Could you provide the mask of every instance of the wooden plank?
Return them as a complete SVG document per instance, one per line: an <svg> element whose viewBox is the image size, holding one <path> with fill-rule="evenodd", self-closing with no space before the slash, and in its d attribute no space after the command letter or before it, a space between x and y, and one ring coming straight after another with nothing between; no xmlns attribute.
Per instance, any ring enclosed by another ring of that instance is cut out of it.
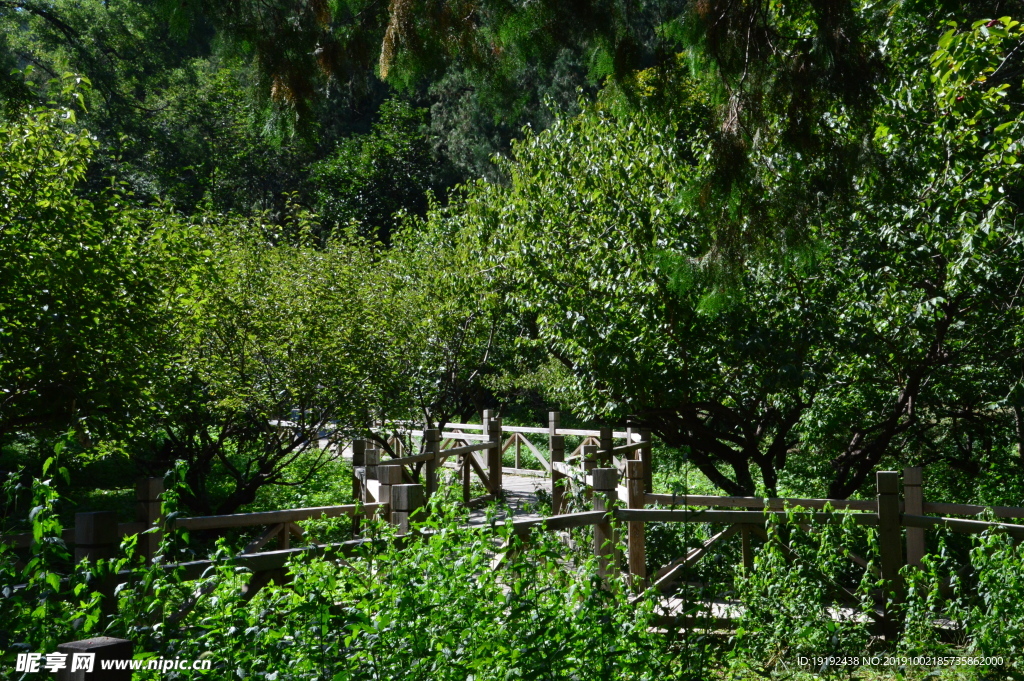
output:
<svg viewBox="0 0 1024 681"><path fill-rule="evenodd" d="M634 588L642 588L646 583L646 576L645 525L642 521L627 522L627 540L628 552L627 561L628 569ZM625 474L626 480L626 497L628 507L634 509L642 509L644 504L644 487L643 462L639 460L628 460L626 464Z"/></svg>
<svg viewBox="0 0 1024 681"><path fill-rule="evenodd" d="M764 526L768 515L784 520L791 515L797 522L813 522L833 524L840 524L847 514L774 511L741 511L674 509L619 509L614 512L617 519L626 521L689 522L727 524L738 523ZM877 525L878 521L876 514L856 513L850 515L858 525Z"/></svg>
<svg viewBox="0 0 1024 681"><path fill-rule="evenodd" d="M517 534L525 534L536 528L543 528L550 531L564 530L597 524L605 520L608 514L602 511L590 511L578 513L565 514L538 519L517 521L513 521L513 531Z"/></svg>
<svg viewBox="0 0 1024 681"><path fill-rule="evenodd" d="M447 428L455 430L477 430L484 431L484 424L450 423L445 424Z"/></svg>
<svg viewBox="0 0 1024 681"><path fill-rule="evenodd" d="M845 510L876 511L878 503L874 500L849 500L782 498L769 498L703 495L646 494L646 504L664 504L678 506L739 507L759 509L765 508L766 502L770 509L779 510L797 507L821 509L827 504L836 510Z"/></svg>
<svg viewBox="0 0 1024 681"><path fill-rule="evenodd" d="M490 491L492 495L495 493L492 487L491 482L487 474L483 470L475 456L469 455L468 459L472 468L476 473L479 478L486 489Z"/></svg>
<svg viewBox="0 0 1024 681"><path fill-rule="evenodd" d="M381 462L381 465L401 465L412 464L432 460L436 454L427 451L426 453L405 457L387 460Z"/></svg>
<svg viewBox="0 0 1024 681"><path fill-rule="evenodd" d="M546 458L541 453L538 448L525 438L521 438L521 443L525 445L540 462L545 469L550 473L550 465Z"/></svg>
<svg viewBox="0 0 1024 681"><path fill-rule="evenodd" d="M1024 519L1024 507L987 506L970 504L946 503L941 503L924 501L922 505L923 514L938 514L943 516L954 515L977 515L990 510L995 517L1003 518Z"/></svg>
<svg viewBox="0 0 1024 681"><path fill-rule="evenodd" d="M467 445L455 448L444 450L439 453L437 457L437 461L442 461L448 457L480 451L485 451L493 447L492 443L488 442L482 442L482 443Z"/></svg>
<svg viewBox="0 0 1024 681"><path fill-rule="evenodd" d="M191 530L223 529L275 524L327 517L337 517L355 514L357 507L368 512L381 508L385 504L370 504L317 507L217 516L181 517L169 521L173 526Z"/></svg>
<svg viewBox="0 0 1024 681"><path fill-rule="evenodd" d="M907 527L916 527L928 529L935 529L943 527L955 532L975 534L991 530L1004 532L1017 539L1024 539L1024 525L1009 524L943 517L921 516L902 514L901 519L902 524Z"/></svg>
<svg viewBox="0 0 1024 681"><path fill-rule="evenodd" d="M611 451L618 454L631 452L651 446L650 442L642 442L635 442L613 447Z"/></svg>
<svg viewBox="0 0 1024 681"><path fill-rule="evenodd" d="M579 470L561 461L552 462L552 469L564 476L573 477L577 477L580 472Z"/></svg>
<svg viewBox="0 0 1024 681"><path fill-rule="evenodd" d="M876 471L876 478L878 509L877 515L879 527L878 536L880 565L882 578L887 585L891 600L886 599L885 616L885 639L892 642L899 634L899 605L904 601L904 591L900 570L904 567L903 542L900 518L899 501L899 473L895 471Z"/></svg>
<svg viewBox="0 0 1024 681"><path fill-rule="evenodd" d="M486 442L486 435L480 434L459 433L445 432L441 434L442 440L463 441L471 441Z"/></svg>
<svg viewBox="0 0 1024 681"><path fill-rule="evenodd" d="M466 508L471 509L475 509L486 505L496 500L496 496L492 494L489 494L471 499L465 503Z"/></svg>
<svg viewBox="0 0 1024 681"><path fill-rule="evenodd" d="M600 437L600 430L575 429L565 429L558 427L553 434L550 427L511 426L506 425L502 427L505 432L514 433L547 434L579 436L586 437ZM455 429L483 430L483 424L478 424L451 423L446 425L448 428ZM613 431L613 437L617 439L627 439L627 431Z"/></svg>
<svg viewBox="0 0 1024 681"><path fill-rule="evenodd" d="M923 495L922 488L923 476L921 467L906 467L903 472L903 483L904 513L914 515L924 515L923 508ZM921 562L925 552L925 531L921 528L906 528L906 556L907 564L914 567L921 567Z"/></svg>

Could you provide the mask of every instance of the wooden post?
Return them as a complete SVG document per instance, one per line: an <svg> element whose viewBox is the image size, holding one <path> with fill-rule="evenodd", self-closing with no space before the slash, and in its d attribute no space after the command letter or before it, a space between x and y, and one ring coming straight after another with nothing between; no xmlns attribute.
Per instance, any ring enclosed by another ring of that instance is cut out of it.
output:
<svg viewBox="0 0 1024 681"><path fill-rule="evenodd" d="M741 543L741 549L743 565L745 573L749 575L753 571L754 562L751 541L751 530L749 525L745 524L740 527Z"/></svg>
<svg viewBox="0 0 1024 681"><path fill-rule="evenodd" d="M352 498L354 501L362 499L362 483L360 477L360 469L365 466L365 454L366 444L364 440L357 439L352 442L352 467L353 471L352 492Z"/></svg>
<svg viewBox="0 0 1024 681"><path fill-rule="evenodd" d="M423 485L407 484L391 485L392 523L398 527L399 533L405 534L409 533L412 520L422 520L422 509L425 504L425 493Z"/></svg>
<svg viewBox="0 0 1024 681"><path fill-rule="evenodd" d="M598 465L602 467L609 467L613 466L613 457L612 453L613 443L613 429L609 427L603 427L599 429L599 454Z"/></svg>
<svg viewBox="0 0 1024 681"><path fill-rule="evenodd" d="M382 515L385 520L394 524L391 504L391 491L393 486L403 484L403 471L401 465L382 465L378 467L377 472L379 483L379 502L388 504L387 508Z"/></svg>
<svg viewBox="0 0 1024 681"><path fill-rule="evenodd" d="M75 552L74 556L76 564L88 560L93 563L101 559L112 559L116 557L120 541L117 514L113 511L101 511L97 512L85 512L75 514ZM116 611L113 580L115 576L111 572L94 588L102 595L101 608L104 613L111 614Z"/></svg>
<svg viewBox="0 0 1024 681"><path fill-rule="evenodd" d="M552 515L557 515L563 512L564 502L564 480L566 476L556 469L555 462L563 463L565 451L564 436L558 435L549 435L549 447L551 467L551 497Z"/></svg>
<svg viewBox="0 0 1024 681"><path fill-rule="evenodd" d="M66 655L64 668L59 670L56 677L58 681L131 681L133 674L131 669L105 669L103 662L111 660L131 660L133 656L133 643L128 640L109 637L96 637L96 638L64 643L57 645L57 652ZM166 670L161 669L161 674Z"/></svg>
<svg viewBox="0 0 1024 681"><path fill-rule="evenodd" d="M594 511L611 511L617 498L617 489L619 477L618 470L614 468L596 468L592 471L594 487L593 506ZM607 577L616 569L615 560L615 544L613 528L610 522L604 522L594 525L594 551L598 561L598 569L600 577Z"/></svg>
<svg viewBox="0 0 1024 681"><path fill-rule="evenodd" d="M361 439L355 439L352 444L352 499L354 503L363 500L364 496L363 494L364 486L361 476L365 476L365 456L366 442ZM352 535L357 536L360 531L360 518L354 514L352 517ZM287 540L287 532L283 532L281 539L282 549Z"/></svg>
<svg viewBox="0 0 1024 681"><path fill-rule="evenodd" d="M596 468L597 460L597 453L598 447L595 445L586 445L582 447L581 466L586 473L590 473Z"/></svg>
<svg viewBox="0 0 1024 681"><path fill-rule="evenodd" d="M378 467L380 463L380 458L381 450L376 447L366 448L364 455L364 463L366 470L365 480L374 480L378 479Z"/></svg>
<svg viewBox="0 0 1024 681"><path fill-rule="evenodd" d="M643 521L629 521L627 525L628 555L628 567L633 586L638 590L644 588L646 580L645 525ZM641 509L645 507L645 493L643 489L643 462L639 460L626 460L626 471L627 507L631 509Z"/></svg>
<svg viewBox="0 0 1024 681"><path fill-rule="evenodd" d="M116 511L99 511L79 513L75 514L75 562L79 563L87 559L93 562L99 559L113 559L116 555L119 543L118 521Z"/></svg>
<svg viewBox="0 0 1024 681"><path fill-rule="evenodd" d="M164 491L164 482L162 478L141 478L136 480L136 521L143 523L147 529L155 527L159 529L152 533L140 534L137 546L146 563L151 563L158 552L160 543L162 539L163 521L161 496Z"/></svg>
<svg viewBox="0 0 1024 681"><path fill-rule="evenodd" d="M487 450L488 477L492 488L490 492L497 498L503 497L503 479L501 446L502 442L502 430L500 417L490 416L490 410L486 410L485 418L486 433L493 447Z"/></svg>
<svg viewBox="0 0 1024 681"><path fill-rule="evenodd" d="M278 550L286 550L291 548L290 543L290 537L289 522L281 523L281 528L278 534ZM353 520L355 521L357 517L353 516Z"/></svg>
<svg viewBox="0 0 1024 681"><path fill-rule="evenodd" d="M433 457L425 461L424 469L425 473L425 493L428 498L436 492L437 488L437 471L438 463L436 457L439 451L440 445L440 431L437 429L428 429L424 431L424 454L431 454Z"/></svg>
<svg viewBox="0 0 1024 681"><path fill-rule="evenodd" d="M649 445L638 450L639 459L644 463L643 469L644 475L644 489L645 493L653 493L653 468L652 447ZM639 432L642 441L647 442L651 442L651 430L648 428L641 428Z"/></svg>
<svg viewBox="0 0 1024 681"><path fill-rule="evenodd" d="M558 435L557 431L560 427L560 412L556 411L551 411L549 414L549 438Z"/></svg>
<svg viewBox="0 0 1024 681"><path fill-rule="evenodd" d="M899 605L904 599L900 570L903 566L903 553L899 503L899 473L895 471L876 471L878 515L878 535L882 578L888 583L888 588L891 594L891 601L887 601L885 619L885 638L891 641L898 635L899 623Z"/></svg>
<svg viewBox="0 0 1024 681"><path fill-rule="evenodd" d="M472 469L469 457L475 457L475 452L470 452L460 456L460 470L462 479L463 503L468 504L471 498L471 475Z"/></svg>
<svg viewBox="0 0 1024 681"><path fill-rule="evenodd" d="M904 513L911 515L923 515L923 469L919 467L908 467L903 469L904 503ZM923 528L915 528L907 527L906 532L906 554L907 564L919 568L923 557L926 551L925 540L925 532Z"/></svg>

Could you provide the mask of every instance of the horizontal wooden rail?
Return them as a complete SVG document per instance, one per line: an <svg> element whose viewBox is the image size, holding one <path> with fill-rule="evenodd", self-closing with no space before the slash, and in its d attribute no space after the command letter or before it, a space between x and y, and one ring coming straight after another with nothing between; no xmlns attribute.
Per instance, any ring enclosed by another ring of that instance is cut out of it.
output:
<svg viewBox="0 0 1024 681"><path fill-rule="evenodd" d="M784 511L737 511L670 509L619 509L614 511L615 519L625 521L688 522L723 524L744 524L763 525L769 515L783 520L791 517L798 523L822 522L830 524L842 523L847 514L792 513ZM878 515L868 513L851 514L857 524L866 525L878 525Z"/></svg>
<svg viewBox="0 0 1024 681"><path fill-rule="evenodd" d="M475 444L444 450L438 453L437 460L439 461L452 456L464 454L491 449L500 445L489 441L484 443ZM393 461L388 463L395 463Z"/></svg>
<svg viewBox="0 0 1024 681"><path fill-rule="evenodd" d="M902 524L907 527L917 527L927 529L935 529L943 527L955 532L976 534L991 530L1004 532L1018 539L1024 539L1024 525L1019 525L942 517L921 516L902 514L901 519Z"/></svg>
<svg viewBox="0 0 1024 681"><path fill-rule="evenodd" d="M440 441L451 440L478 441L483 442L488 441L488 437L482 434L460 433L442 432L440 436Z"/></svg>
<svg viewBox="0 0 1024 681"><path fill-rule="evenodd" d="M877 512L877 502L873 500L806 499L794 498L771 498L701 495L645 494L646 504L664 504L680 506L737 507L759 509L768 508L778 510L788 507L798 507L821 509L827 504L836 510L853 510Z"/></svg>
<svg viewBox="0 0 1024 681"><path fill-rule="evenodd" d="M995 517L1024 519L1024 508L1017 507L987 506L969 504L928 502L923 502L923 512L944 515L977 515L990 509Z"/></svg>
<svg viewBox="0 0 1024 681"><path fill-rule="evenodd" d="M551 432L550 428L541 427L513 426L502 424L502 433L528 433L549 435ZM567 435L587 437L600 437L600 430L570 429L557 428L554 434L559 435ZM453 423L445 425L448 428L482 430L483 426L480 424L470 424ZM627 431L615 431L612 438L621 439L626 439L627 435Z"/></svg>
<svg viewBox="0 0 1024 681"><path fill-rule="evenodd" d="M5 535L0 535L0 543L9 544L16 548L28 548L31 544L33 537L33 533L24 533ZM130 523L118 523L118 536L123 537L141 533L148 529L144 523L138 522ZM68 545L75 545L75 530L73 527L62 530L61 539Z"/></svg>
<svg viewBox="0 0 1024 681"><path fill-rule="evenodd" d="M638 442L628 443L627 444L616 446L611 449L612 453L625 453L652 446L652 443L648 441L642 441Z"/></svg>
<svg viewBox="0 0 1024 681"><path fill-rule="evenodd" d="M542 528L553 531L569 529L598 524L607 520L608 514L604 511L590 511L552 516L540 519L517 521L513 521L513 531L520 535L525 534L535 528Z"/></svg>
<svg viewBox="0 0 1024 681"><path fill-rule="evenodd" d="M580 477L583 472L579 469L563 462L556 461L551 463L552 469L553 470L567 476L576 477Z"/></svg>
<svg viewBox="0 0 1024 681"><path fill-rule="evenodd" d="M328 517L352 516L357 513L370 513L385 508L388 504L380 503L357 504L335 506L315 507L229 515L188 517L176 517L169 523L175 527L193 530L222 529L276 524Z"/></svg>
<svg viewBox="0 0 1024 681"><path fill-rule="evenodd" d="M432 453L426 453L405 457L380 460L379 465L402 465L426 461L433 460L435 455Z"/></svg>

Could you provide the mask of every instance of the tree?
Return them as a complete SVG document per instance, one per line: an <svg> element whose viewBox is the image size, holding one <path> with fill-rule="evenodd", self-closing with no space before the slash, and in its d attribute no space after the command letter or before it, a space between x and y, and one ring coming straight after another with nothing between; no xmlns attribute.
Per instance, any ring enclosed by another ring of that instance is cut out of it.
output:
<svg viewBox="0 0 1024 681"><path fill-rule="evenodd" d="M426 211L430 194L442 198L448 185L453 184L453 173L442 160L433 156L426 133L427 111L410 107L407 103L393 99L384 103L378 113L380 117L369 134L352 136L341 140L330 156L314 165L309 179L319 218L333 229L344 228L354 221L364 236L388 244L401 218L395 215L404 212L422 215Z"/></svg>
<svg viewBox="0 0 1024 681"><path fill-rule="evenodd" d="M816 472L831 496L844 497L858 490L885 455L935 461L920 444L950 430L1002 440L1010 421L998 411L1018 381L1020 350L1014 330L1019 323L1022 243L1013 224L1014 200L1020 188L1017 149L1021 113L1007 103L1008 86L991 78L1022 38L1016 23L1004 19L945 34L937 51L917 52L916 36L892 41L894 75L872 115L878 124L868 161L855 166L854 195L813 215L814 241L747 267L724 285L713 268L702 267L716 237L703 220L702 185L714 141L701 132L701 88L689 90L692 104L666 120L663 111L609 107L564 121L516 146L507 186L476 184L452 218L462 226L458 241L476 245L481 270L490 271L491 287L525 315L533 337L563 367L552 395L587 415L622 418L634 413L653 427L669 445L683 447L705 475L729 494L755 494L751 468L758 468L765 491L773 494L786 467ZM782 186L819 171L820 157L801 164L784 155L773 168ZM640 78L640 101L665 76ZM837 118L832 135L857 134ZM947 449L940 457L963 455Z"/></svg>
<svg viewBox="0 0 1024 681"><path fill-rule="evenodd" d="M378 414L390 381L388 339L374 331L375 293L373 252L363 241L346 233L319 247L310 242L284 240L276 228L265 223L212 219L196 226L207 259L182 273L176 287L169 290L179 311L174 323L176 356L169 368L155 419L154 457L148 464L159 471L179 459L187 462L185 503L196 513L230 513L255 499L256 492L265 485L298 484L315 474L332 451L317 449L321 434L336 437L362 431ZM308 237L312 226L300 212L293 230Z"/></svg>
<svg viewBox="0 0 1024 681"><path fill-rule="evenodd" d="M27 110L0 122L0 246L0 338L0 441L19 431L42 433L75 429L83 440L106 424L119 422L145 399L161 358L163 313L154 274L165 255L156 234L166 227L163 216L135 208L116 185L86 198L80 191L97 144L93 136L76 124L77 105ZM65 83L63 96L73 101L82 95L79 81Z"/></svg>

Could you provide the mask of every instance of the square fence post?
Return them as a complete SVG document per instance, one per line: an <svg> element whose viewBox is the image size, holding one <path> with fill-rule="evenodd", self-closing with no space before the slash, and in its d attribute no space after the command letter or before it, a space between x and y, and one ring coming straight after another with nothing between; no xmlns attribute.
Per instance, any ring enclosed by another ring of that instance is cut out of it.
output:
<svg viewBox="0 0 1024 681"><path fill-rule="evenodd" d="M119 549L120 537L117 514L111 511L75 513L75 564L88 560L94 563L98 560L115 558ZM99 584L96 589L102 596L101 608L104 613L111 614L116 611L113 582L115 575L109 573Z"/></svg>
<svg viewBox="0 0 1024 681"><path fill-rule="evenodd" d="M591 473L597 466L597 457L598 445L585 445L582 447L581 458L581 464L582 470L586 473Z"/></svg>
<svg viewBox="0 0 1024 681"><path fill-rule="evenodd" d="M96 637L96 638L64 643L57 645L57 652L66 655L65 667L57 672L56 679L60 681L132 681L132 669L103 669L102 661L117 660L131 660L133 656L133 643L128 640L109 637ZM87 673L85 665L89 665Z"/></svg>
<svg viewBox="0 0 1024 681"><path fill-rule="evenodd" d="M422 519L422 510L425 504L424 486L412 484L400 484L391 486L392 523L397 526L400 534L409 534L411 521L415 519Z"/></svg>
<svg viewBox="0 0 1024 681"><path fill-rule="evenodd" d="M899 473L895 471L877 471L876 476L881 577L888 583L892 600L887 599L885 617L885 636L887 640L895 640L899 631L900 606L904 599L903 587L900 570L903 566L903 546L900 515L899 482Z"/></svg>
<svg viewBox="0 0 1024 681"><path fill-rule="evenodd" d="M438 463L436 457L440 450L440 431L437 429L428 429L424 431L424 454L432 457L424 461L425 485L425 493L428 498L436 492L437 488L437 471Z"/></svg>
<svg viewBox="0 0 1024 681"><path fill-rule="evenodd" d="M564 512L564 486L565 474L559 471L556 465L564 463L565 449L564 436L558 435L549 435L549 446L551 469L551 498L552 514L557 515Z"/></svg>
<svg viewBox="0 0 1024 681"><path fill-rule="evenodd" d="M595 555L598 559L598 570L601 577L606 577L612 574L617 568L615 536L611 522L603 522L594 525L594 549ZM593 510L598 511L612 511L617 498L617 489L619 478L618 470L614 468L596 468L592 471L594 492L593 501Z"/></svg>
<svg viewBox="0 0 1024 681"><path fill-rule="evenodd" d="M613 429L609 427L601 427L599 430L599 448L597 465L603 468L613 466L613 456L612 452L613 444Z"/></svg>
<svg viewBox="0 0 1024 681"><path fill-rule="evenodd" d="M147 529L154 527L158 528L155 532L140 534L137 546L147 564L152 562L158 551L162 539L163 521L161 496L164 491L164 480L160 478L141 478L136 480L136 521L143 523Z"/></svg>
<svg viewBox="0 0 1024 681"><path fill-rule="evenodd" d="M381 513L382 517L388 522L395 524L393 518L391 502L392 486L403 484L403 471L401 465L380 465L377 470L379 485L379 502L388 504L388 508Z"/></svg>
<svg viewBox="0 0 1024 681"><path fill-rule="evenodd" d="M638 458L643 461L644 481L644 491L647 493L653 493L653 457L651 445L648 445L638 450ZM647 428L640 428L639 434L643 442L651 443L651 429Z"/></svg>
<svg viewBox="0 0 1024 681"><path fill-rule="evenodd" d="M645 525L643 521L628 521L627 526L628 556L628 567L634 589L642 589L646 584ZM639 460L626 460L626 469L627 507L631 509L641 509L645 507L645 497L643 475L643 462Z"/></svg>
<svg viewBox="0 0 1024 681"><path fill-rule="evenodd" d="M909 515L923 515L923 469L919 467L906 467L903 472L904 498L904 512ZM925 529L919 528L906 527L906 556L908 566L921 567L921 560L926 552L925 537Z"/></svg>
<svg viewBox="0 0 1024 681"><path fill-rule="evenodd" d="M502 427L500 417L492 417L488 409L485 413L485 426L488 440L493 446L487 450L487 474L492 487L490 491L496 498L501 498L503 494L503 477L501 444L502 446Z"/></svg>

